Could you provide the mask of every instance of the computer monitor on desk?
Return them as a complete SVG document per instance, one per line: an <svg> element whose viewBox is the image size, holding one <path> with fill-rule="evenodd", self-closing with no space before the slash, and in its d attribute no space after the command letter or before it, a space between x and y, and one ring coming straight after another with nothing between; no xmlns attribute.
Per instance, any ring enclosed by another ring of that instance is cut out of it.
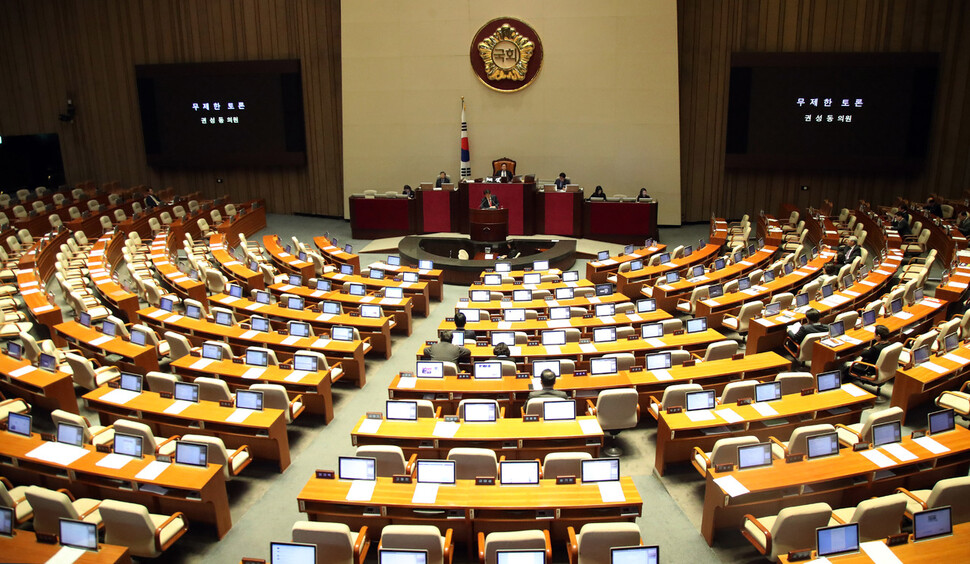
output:
<svg viewBox="0 0 970 564"><path fill-rule="evenodd" d="M387 549L379 548L378 564L428 564L428 554L426 550L394 549Z"/></svg>
<svg viewBox="0 0 970 564"><path fill-rule="evenodd" d="M30 437L32 432L32 416L18 413L9 413L7 421L7 431L14 434L26 437Z"/></svg>
<svg viewBox="0 0 970 564"><path fill-rule="evenodd" d="M7 507L0 507L0 536L9 537L13 537L14 525L14 509Z"/></svg>
<svg viewBox="0 0 970 564"><path fill-rule="evenodd" d="M954 411L951 409L944 409L928 413L928 429L930 434L934 435L945 432L955 430L955 422Z"/></svg>
<svg viewBox="0 0 970 564"><path fill-rule="evenodd" d="M376 459L365 457L338 457L338 478L342 480L363 480L372 481L376 480Z"/></svg>
<svg viewBox="0 0 970 564"><path fill-rule="evenodd" d="M917 512L913 514L913 527L914 541L921 541L944 536L952 535L951 506L941 507Z"/></svg>
<svg viewBox="0 0 970 564"><path fill-rule="evenodd" d="M841 387L841 374L839 370L823 372L816 375L817 389L818 393L837 389Z"/></svg>
<svg viewBox="0 0 970 564"><path fill-rule="evenodd" d="M567 421L576 419L576 405L575 400L549 400L542 403L542 416L544 421Z"/></svg>
<svg viewBox="0 0 970 564"><path fill-rule="evenodd" d="M422 378L443 378L443 363L440 361L416 361L416 376Z"/></svg>
<svg viewBox="0 0 970 564"><path fill-rule="evenodd" d="M817 554L819 558L854 553L859 551L858 523L847 524L820 528L816 530L817 547Z"/></svg>
<svg viewBox="0 0 970 564"><path fill-rule="evenodd" d="M540 465L538 460L515 460L513 461L504 461L500 462L500 483L503 485L539 485Z"/></svg>
<svg viewBox="0 0 970 564"><path fill-rule="evenodd" d="M633 546L631 547L615 547L611 549L611 564L659 564L659 546Z"/></svg>
<svg viewBox="0 0 970 564"><path fill-rule="evenodd" d="M316 552L318 545L287 542L271 542L270 549L270 564L316 564L317 560Z"/></svg>
<svg viewBox="0 0 970 564"><path fill-rule="evenodd" d="M418 419L417 410L417 401L393 400L386 400L386 420L415 421Z"/></svg>
<svg viewBox="0 0 970 564"><path fill-rule="evenodd" d="M545 564L545 550L525 550L507 549L505 550L496 550L496 557L495 564Z"/></svg>
<svg viewBox="0 0 970 564"><path fill-rule="evenodd" d="M77 548L89 551L98 551L98 537L97 524L78 520L60 518L59 521L59 539L62 546Z"/></svg>
<svg viewBox="0 0 970 564"><path fill-rule="evenodd" d="M532 376L538 378L545 369L551 370L557 377L561 375L561 362L558 360L537 360L532 362Z"/></svg>
<svg viewBox="0 0 970 564"><path fill-rule="evenodd" d="M174 393L173 395L175 400L186 401L197 403L199 400L199 384L183 382L176 382L174 385Z"/></svg>
<svg viewBox="0 0 970 564"><path fill-rule="evenodd" d="M462 405L463 412L462 417L465 422L480 423L491 423L496 421L498 417L496 410L496 404L492 402L482 402L468 401Z"/></svg>
<svg viewBox="0 0 970 564"><path fill-rule="evenodd" d="M899 421L891 421L885 423L877 424L872 426L872 431L873 447L877 447L888 444L897 443L901 442L901 425Z"/></svg>
<svg viewBox="0 0 970 564"><path fill-rule="evenodd" d="M597 459L589 459L581 461L581 483L595 483L602 482L619 481L620 477L620 463L619 459L609 458L601 458Z"/></svg>
<svg viewBox="0 0 970 564"><path fill-rule="evenodd" d="M456 476L455 461L447 460L418 460L416 463L416 479L418 483L429 483L446 484L451 485L456 483Z"/></svg>
<svg viewBox="0 0 970 564"><path fill-rule="evenodd" d="M116 432L114 436L113 445L113 449L115 453L136 458L142 458L143 454L143 440L142 436Z"/></svg>
<svg viewBox="0 0 970 564"><path fill-rule="evenodd" d="M761 443L753 445L738 446L738 469L741 470L767 466L771 466L772 460L771 448L770 443Z"/></svg>
<svg viewBox="0 0 970 564"><path fill-rule="evenodd" d="M207 467L207 453L208 445L206 444L177 440L176 445L175 457L174 459L176 464L199 467L203 468Z"/></svg>

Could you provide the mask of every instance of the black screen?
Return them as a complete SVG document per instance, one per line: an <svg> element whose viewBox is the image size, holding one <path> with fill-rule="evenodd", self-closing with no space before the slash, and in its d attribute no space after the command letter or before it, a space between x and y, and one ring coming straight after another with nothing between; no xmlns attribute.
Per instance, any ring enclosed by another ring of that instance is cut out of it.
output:
<svg viewBox="0 0 970 564"><path fill-rule="evenodd" d="M916 170L920 167L926 154L936 88L938 59L936 54L737 53L732 58L729 99L726 166L737 168L767 168Z"/></svg>
<svg viewBox="0 0 970 564"><path fill-rule="evenodd" d="M147 160L153 166L301 165L306 161L301 74L299 60L278 60L154 65L136 65L137 84Z"/></svg>
<svg viewBox="0 0 970 564"><path fill-rule="evenodd" d="M25 187L32 190L38 186L44 186L51 189L55 189L65 182L62 158L58 136L55 132L47 134L0 136L0 169L3 173L1 182L4 189L9 192Z"/></svg>

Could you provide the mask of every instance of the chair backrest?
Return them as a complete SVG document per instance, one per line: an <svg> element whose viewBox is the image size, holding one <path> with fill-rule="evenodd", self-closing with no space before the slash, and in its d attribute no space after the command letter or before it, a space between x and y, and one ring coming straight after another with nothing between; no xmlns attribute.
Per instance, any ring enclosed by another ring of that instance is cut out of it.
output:
<svg viewBox="0 0 970 564"><path fill-rule="evenodd" d="M907 504L907 499L902 493L864 500L857 505L848 523L859 523L859 542L865 542L879 540L900 533L901 525Z"/></svg>
<svg viewBox="0 0 970 564"><path fill-rule="evenodd" d="M68 496L64 493L37 486L28 486L25 491L25 497L27 502L33 510L34 515L33 522L34 531L38 533L59 534L59 522L60 518L77 519L78 515Z"/></svg>
<svg viewBox="0 0 970 564"><path fill-rule="evenodd" d="M943 507L947 505L951 506L951 519L954 524L970 521L970 476L964 476L945 479L936 483L926 501L927 508Z"/></svg>
<svg viewBox="0 0 970 564"><path fill-rule="evenodd" d="M641 540L639 528L635 523L623 522L615 523L588 523L583 525L577 536L578 552L578 559L580 563L590 562L596 564L602 563L607 564L611 561L611 548L637 545L641 544Z"/></svg>
<svg viewBox="0 0 970 564"><path fill-rule="evenodd" d="M376 459L376 476L389 477L406 473L406 459L403 451L400 446L392 445L363 445L357 447L355 455L359 457L371 457Z"/></svg>
<svg viewBox="0 0 970 564"><path fill-rule="evenodd" d="M815 546L816 541L815 534L815 529L827 526L832 514L832 508L827 503L816 503L805 505L785 508L780 511L771 529L772 547L769 557L772 561L777 561L778 555L787 553L791 551L809 549Z"/></svg>
<svg viewBox="0 0 970 564"><path fill-rule="evenodd" d="M798 427L794 429L788 441L787 446L788 454L807 454L807 438L810 436L835 431L834 425L829 424L816 424Z"/></svg>
<svg viewBox="0 0 970 564"><path fill-rule="evenodd" d="M207 435L187 434L180 437L185 441L207 444L207 462L210 464L218 464L222 466L226 480L230 480L233 476L229 459L229 454L223 441L221 438ZM200 397L201 395L201 385L200 387Z"/></svg>
<svg viewBox="0 0 970 564"><path fill-rule="evenodd" d="M147 508L141 505L109 499L104 499L98 509L103 521L105 529L105 543L108 544L128 547L133 555L151 558L160 554L155 544L155 526L152 521Z"/></svg>
<svg viewBox="0 0 970 564"><path fill-rule="evenodd" d="M862 442L872 442L871 429L873 425L895 421L902 422L903 412L902 407L894 406L883 410L877 411L870 411L864 420L859 434Z"/></svg>
<svg viewBox="0 0 970 564"><path fill-rule="evenodd" d="M209 401L224 401L232 399L232 395L226 382L218 378L206 377L197 377L194 381L199 387L199 399Z"/></svg>
<svg viewBox="0 0 970 564"><path fill-rule="evenodd" d="M716 467L717 465L730 463L736 466L738 463L738 447L757 444L760 442L758 438L753 436L742 436L740 437L730 437L719 439L714 445L710 457L710 462L712 467Z"/></svg>
<svg viewBox="0 0 970 564"><path fill-rule="evenodd" d="M707 348L703 360L706 361L712 361L716 360L729 359L738 352L738 343L733 340L724 340L711 343Z"/></svg>
<svg viewBox="0 0 970 564"><path fill-rule="evenodd" d="M146 380L148 384L148 389L153 392L158 393L163 392L174 393L174 384L182 380L179 375L154 371L149 371L146 375Z"/></svg>
<svg viewBox="0 0 970 564"><path fill-rule="evenodd" d="M443 558L443 547L442 536L438 528L433 525L394 525L385 525L382 531L380 545L384 548L409 549L416 550L428 550L427 564L442 564Z"/></svg>
<svg viewBox="0 0 970 564"><path fill-rule="evenodd" d="M92 390L98 387L96 381L96 375L90 360L75 353L67 353L65 356L72 371L72 376L75 383L79 386L88 390Z"/></svg>
<svg viewBox="0 0 970 564"><path fill-rule="evenodd" d="M191 346L185 336L171 331L165 331L164 336L170 347L170 357L173 361L187 355L191 352ZM146 289L149 287L146 283Z"/></svg>
<svg viewBox="0 0 970 564"><path fill-rule="evenodd" d="M291 537L293 542L317 545L317 564L354 564L354 555L353 551L355 538L348 525L341 523L320 522L312 521L298 521L292 526Z"/></svg>
<svg viewBox="0 0 970 564"><path fill-rule="evenodd" d="M798 359L801 362L806 362L811 360L815 343L822 338L826 337L829 334L825 332L819 332L817 333L810 333L804 337L800 345Z"/></svg>
<svg viewBox="0 0 970 564"><path fill-rule="evenodd" d="M598 395L596 403L596 418L602 429L611 431L635 427L638 422L638 414L637 410L639 395L635 388L603 389Z"/></svg>
<svg viewBox="0 0 970 564"><path fill-rule="evenodd" d="M153 454L157 447L155 437L148 425L140 422L124 419L119 419L114 422L113 427L116 433L118 432L137 435L141 437L143 442L143 452L147 454Z"/></svg>
<svg viewBox="0 0 970 564"><path fill-rule="evenodd" d="M754 390L757 382L753 381L745 381L735 381L727 383L722 391L720 399L720 405L726 405L736 403L739 399L748 398L752 399L756 396Z"/></svg>
<svg viewBox="0 0 970 564"><path fill-rule="evenodd" d="M159 218L163 225L168 225L174 221L171 215L168 211L160 212Z"/></svg>
<svg viewBox="0 0 970 564"><path fill-rule="evenodd" d="M761 314L764 306L762 301L756 300L754 301L743 304L737 316L738 322L738 326L737 330L740 332L744 332L748 330L750 320Z"/></svg>
<svg viewBox="0 0 970 564"><path fill-rule="evenodd" d="M899 362L899 356L903 349L903 343L893 343L882 350L876 362L877 375L875 383L882 383L894 378L898 368Z"/></svg>
<svg viewBox="0 0 970 564"><path fill-rule="evenodd" d="M263 406L266 408L283 410L285 414L287 422L292 422L292 412L288 395L286 389L281 384L255 383L250 386L250 390L263 392Z"/></svg>
<svg viewBox="0 0 970 564"><path fill-rule="evenodd" d="M665 410L671 407L685 407L686 403L686 393L700 391L704 388L699 384L693 383L687 384L678 384L667 386L664 390L661 401L661 409Z"/></svg>
<svg viewBox="0 0 970 564"><path fill-rule="evenodd" d="M779 303L782 310L790 309L794 299L794 295L789 292L783 292L773 296L769 303Z"/></svg>
<svg viewBox="0 0 970 564"><path fill-rule="evenodd" d="M544 550L546 546L548 533L541 530L529 530L489 533L485 538L484 548L485 556L485 564L496 564L497 550Z"/></svg>
<svg viewBox="0 0 970 564"><path fill-rule="evenodd" d="M464 408L466 403L487 404L494 404L495 413L498 414L500 407L497 400L483 399L464 399L459 402L457 410L457 414L459 418L464 419Z"/></svg>
<svg viewBox="0 0 970 564"><path fill-rule="evenodd" d="M79 426L83 429L83 442L90 444L92 440L89 421L86 418L78 414L72 413L60 409L56 409L51 412L51 418L52 422L56 428L59 423L67 423Z"/></svg>
<svg viewBox="0 0 970 564"><path fill-rule="evenodd" d="M632 353L610 353L603 355L603 358L616 358L617 370L622 371L631 370L629 369L635 365L635 355Z"/></svg>
<svg viewBox="0 0 970 564"><path fill-rule="evenodd" d="M776 375L774 381L781 382L781 393L784 395L799 393L804 389L815 388L815 380L813 375L809 372L783 372Z"/></svg>
<svg viewBox="0 0 970 564"><path fill-rule="evenodd" d="M562 476L581 476L581 472L582 460L587 460L592 458L591 454L587 452L551 452L544 457L542 468L542 474L544 479L550 479Z"/></svg>
<svg viewBox="0 0 970 564"><path fill-rule="evenodd" d="M456 461L456 479L474 479L478 477L498 477L498 461L495 453L492 449L455 447L448 452L447 459Z"/></svg>

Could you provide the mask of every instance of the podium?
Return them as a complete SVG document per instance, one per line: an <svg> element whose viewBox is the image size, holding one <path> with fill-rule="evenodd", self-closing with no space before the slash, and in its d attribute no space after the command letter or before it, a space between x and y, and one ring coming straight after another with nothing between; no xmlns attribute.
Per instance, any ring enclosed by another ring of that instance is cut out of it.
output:
<svg viewBox="0 0 970 564"><path fill-rule="evenodd" d="M497 209L470 209L469 214L470 236L471 240L475 241L490 242L503 242L507 239L509 228L509 212L508 208L501 208Z"/></svg>

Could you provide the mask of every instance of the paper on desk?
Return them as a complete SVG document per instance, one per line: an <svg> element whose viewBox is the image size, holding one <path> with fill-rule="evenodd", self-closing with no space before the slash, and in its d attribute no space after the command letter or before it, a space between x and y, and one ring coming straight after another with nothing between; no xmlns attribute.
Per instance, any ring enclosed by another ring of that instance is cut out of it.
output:
<svg viewBox="0 0 970 564"><path fill-rule="evenodd" d="M124 404L139 396L141 393L128 390L122 389L113 389L99 398L103 401L116 404Z"/></svg>
<svg viewBox="0 0 970 564"><path fill-rule="evenodd" d="M26 456L32 458L62 465L70 465L88 453L89 451L81 447L54 442L45 442L27 453Z"/></svg>
<svg viewBox="0 0 970 564"><path fill-rule="evenodd" d="M718 306L718 302L714 299L704 299L703 298L702 303L710 307L714 307Z"/></svg>
<svg viewBox="0 0 970 564"><path fill-rule="evenodd" d="M233 423L241 423L245 421L255 410L237 408L226 418L226 422Z"/></svg>
<svg viewBox="0 0 970 564"><path fill-rule="evenodd" d="M347 501L371 501L376 484L376 480L354 480L349 489L346 498Z"/></svg>
<svg viewBox="0 0 970 564"><path fill-rule="evenodd" d="M561 355L561 346L557 345L546 345L545 348L546 354L557 355Z"/></svg>
<svg viewBox="0 0 970 564"><path fill-rule="evenodd" d="M615 320L613 316L603 316L599 318L599 319L601 323L609 325L615 323Z"/></svg>
<svg viewBox="0 0 970 564"><path fill-rule="evenodd" d="M252 367L242 374L242 379L256 379L260 377L265 373L266 369L265 367Z"/></svg>
<svg viewBox="0 0 970 564"><path fill-rule="evenodd" d="M169 312L159 309L148 313L148 317L154 318L158 318L167 315Z"/></svg>
<svg viewBox="0 0 970 564"><path fill-rule="evenodd" d="M439 484L435 483L418 483L415 486L411 502L413 503L430 504L435 504L439 486Z"/></svg>
<svg viewBox="0 0 970 564"><path fill-rule="evenodd" d="M567 328L571 327L571 322L568 320L547 320L547 328Z"/></svg>
<svg viewBox="0 0 970 564"><path fill-rule="evenodd" d="M259 334L259 332L252 330L248 330L244 332L244 333L240 335L240 339L246 340L250 340L251 339Z"/></svg>
<svg viewBox="0 0 970 564"><path fill-rule="evenodd" d="M416 386L417 379L416 377L401 377L398 381L398 389L412 389Z"/></svg>
<svg viewBox="0 0 970 564"><path fill-rule="evenodd" d="M507 330L511 328L513 323L504 321L501 321L497 323L497 325L498 329L503 330Z"/></svg>
<svg viewBox="0 0 970 564"><path fill-rule="evenodd" d="M183 316L179 314L171 314L169 317L164 320L167 323L175 323L182 319L185 316Z"/></svg>
<svg viewBox="0 0 970 564"><path fill-rule="evenodd" d="M916 443L933 454L940 454L949 451L950 449L929 436L925 436L912 440Z"/></svg>
<svg viewBox="0 0 970 564"><path fill-rule="evenodd" d="M196 370L200 370L204 369L215 361L214 359L202 358L193 363L189 368Z"/></svg>
<svg viewBox="0 0 970 564"><path fill-rule="evenodd" d="M602 502L607 503L611 503L622 502L626 500L622 487L621 481L609 481L607 482L599 482L598 484Z"/></svg>
<svg viewBox="0 0 970 564"><path fill-rule="evenodd" d="M371 419L367 418L363 421L362 421L358 428L358 433L365 434L372 434L376 433L379 429L382 423L383 419Z"/></svg>
<svg viewBox="0 0 970 564"><path fill-rule="evenodd" d="M281 341L282 346L283 345L290 345L294 344L299 341L301 337L290 335Z"/></svg>
<svg viewBox="0 0 970 564"><path fill-rule="evenodd" d="M875 449L860 451L862 455L875 464L880 468L884 468L896 465L896 463L891 459L880 451Z"/></svg>
<svg viewBox="0 0 970 564"><path fill-rule="evenodd" d="M165 413L174 415L179 414L189 407L193 402L182 400L176 400L162 411Z"/></svg>
<svg viewBox="0 0 970 564"><path fill-rule="evenodd" d="M754 320L754 322L766 327L770 327L774 325L775 324L771 321L767 319L763 318L759 318Z"/></svg>
<svg viewBox="0 0 970 564"><path fill-rule="evenodd" d="M171 464L155 460L151 462L136 474L135 478L141 480L155 480L166 469L171 465Z"/></svg>
<svg viewBox="0 0 970 564"><path fill-rule="evenodd" d="M893 317L898 318L903 320L907 320L913 317L913 313L905 311L900 311L900 312L893 315Z"/></svg>
<svg viewBox="0 0 970 564"><path fill-rule="evenodd" d="M750 491L733 476L731 475L726 475L713 480L722 490L726 494L731 497L736 497L747 493Z"/></svg>
<svg viewBox="0 0 970 564"><path fill-rule="evenodd" d="M244 310L245 309L251 311L260 309L265 305L257 302L255 302L245 306Z"/></svg>
<svg viewBox="0 0 970 564"><path fill-rule="evenodd" d="M110 336L104 335L90 341L89 344L92 346L99 346L113 339L114 338Z"/></svg>
<svg viewBox="0 0 970 564"><path fill-rule="evenodd" d="M35 366L27 365L12 371L9 373L10 377L19 378L36 370Z"/></svg>
<svg viewBox="0 0 970 564"><path fill-rule="evenodd" d="M948 283L948 286L951 286L955 288L962 289L966 288L968 287L968 283L956 282L952 282L952 281Z"/></svg>
<svg viewBox="0 0 970 564"><path fill-rule="evenodd" d="M96 466L114 469L119 469L125 466L129 462L136 459L130 456L119 454L111 453L106 455L96 463Z"/></svg>
<svg viewBox="0 0 970 564"><path fill-rule="evenodd" d="M862 343L862 341L853 337L846 335L842 335L841 339L845 342L850 344L853 345L857 345L861 343Z"/></svg>
<svg viewBox="0 0 970 564"><path fill-rule="evenodd" d="M532 379L531 377L531 384L532 390L533 390L537 391L542 389L542 385L541 380L542 379L533 377Z"/></svg>
<svg viewBox="0 0 970 564"><path fill-rule="evenodd" d="M778 415L778 412L769 404L765 402L756 402L751 404L753 409L754 409L761 415L765 417L774 416Z"/></svg>
<svg viewBox="0 0 970 564"><path fill-rule="evenodd" d="M226 296L222 298L219 301L224 304L231 304L240 299L240 298L235 297L231 296Z"/></svg>
<svg viewBox="0 0 970 564"><path fill-rule="evenodd" d="M511 357L512 356L521 356L521 351L522 347L517 345L509 347Z"/></svg>
<svg viewBox="0 0 970 564"><path fill-rule="evenodd" d="M722 409L717 409L714 413L719 416L727 422L732 424L740 422L744 420L744 418L737 414L733 409L729 408L720 408Z"/></svg>
<svg viewBox="0 0 970 564"><path fill-rule="evenodd" d="M699 422L711 420L715 420L715 417L711 410L705 410L700 410L684 411L685 415L693 422Z"/></svg>
<svg viewBox="0 0 970 564"><path fill-rule="evenodd" d="M299 382L305 377L310 374L310 372L304 371L294 370L288 375L284 379L284 381L291 382Z"/></svg>
<svg viewBox="0 0 970 564"><path fill-rule="evenodd" d="M592 354L597 352L597 348L593 344L589 343L582 343L578 346L583 353Z"/></svg>
<svg viewBox="0 0 970 564"><path fill-rule="evenodd" d="M325 348L332 340L328 338L318 338L315 342L311 344L311 348Z"/></svg>
<svg viewBox="0 0 970 564"><path fill-rule="evenodd" d="M917 456L898 443L892 443L879 447L883 450L902 462L905 462L917 459Z"/></svg>
<svg viewBox="0 0 970 564"><path fill-rule="evenodd" d="M659 338L649 338L644 341L649 345L653 347L662 347L666 345L663 340Z"/></svg>
<svg viewBox="0 0 970 564"><path fill-rule="evenodd" d="M328 321L334 317L335 317L335 314L327 313L321 313L316 317L316 321Z"/></svg>
<svg viewBox="0 0 970 564"><path fill-rule="evenodd" d="M882 540L877 540L860 543L860 547L865 554L876 564L902 564L902 562Z"/></svg>
<svg viewBox="0 0 970 564"><path fill-rule="evenodd" d="M841 385L841 389L847 393L854 397L860 397L866 395L868 392L860 388L856 384L848 383Z"/></svg>
<svg viewBox="0 0 970 564"><path fill-rule="evenodd" d="M460 427L460 423L455 422L437 421L432 433L435 437L449 438L454 437Z"/></svg>
<svg viewBox="0 0 970 564"><path fill-rule="evenodd" d="M46 564L72 564L78 560L83 555L89 551L83 549L67 546L62 546L52 557L46 560Z"/></svg>
<svg viewBox="0 0 970 564"><path fill-rule="evenodd" d="M860 283L868 286L873 287L877 285L877 283L872 281L866 280L861 280Z"/></svg>
<svg viewBox="0 0 970 564"><path fill-rule="evenodd" d="M628 320L636 322L643 321L644 317L637 313L628 313L627 316Z"/></svg>
<svg viewBox="0 0 970 564"><path fill-rule="evenodd" d="M602 302L601 298L597 296L593 296L588 298L588 302L592 304L597 304Z"/></svg>
<svg viewBox="0 0 970 564"><path fill-rule="evenodd" d="M579 419L579 423L581 431L585 434L593 435L598 434L602 434L603 431L597 420L594 418L589 418L587 419Z"/></svg>
<svg viewBox="0 0 970 564"><path fill-rule="evenodd" d="M656 377L658 381L668 381L673 379L668 370L662 369L654 370L650 372Z"/></svg>
<svg viewBox="0 0 970 564"><path fill-rule="evenodd" d="M936 364L932 362L925 362L919 365L920 367L924 367L930 370L939 374L943 374L949 371L950 369Z"/></svg>

